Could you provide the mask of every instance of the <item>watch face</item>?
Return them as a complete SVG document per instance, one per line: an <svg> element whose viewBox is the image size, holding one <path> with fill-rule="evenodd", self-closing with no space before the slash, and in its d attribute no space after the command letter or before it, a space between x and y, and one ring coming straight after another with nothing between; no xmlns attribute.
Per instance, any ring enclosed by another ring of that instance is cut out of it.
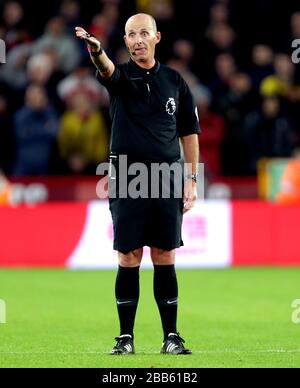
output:
<svg viewBox="0 0 300 388"><path fill-rule="evenodd" d="M191 174L187 176L187 179L190 180L194 181L196 184L198 179L198 174Z"/></svg>

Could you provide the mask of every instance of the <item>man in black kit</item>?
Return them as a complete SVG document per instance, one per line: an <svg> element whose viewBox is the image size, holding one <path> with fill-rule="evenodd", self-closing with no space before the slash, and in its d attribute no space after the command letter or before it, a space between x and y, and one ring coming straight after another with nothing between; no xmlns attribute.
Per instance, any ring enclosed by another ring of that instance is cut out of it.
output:
<svg viewBox="0 0 300 388"><path fill-rule="evenodd" d="M126 23L124 40L131 57L129 63L115 66L101 47L101 43L81 27L76 27L76 36L87 43L91 58L97 69L97 78L107 89L111 98L112 135L111 140L111 160L115 165L120 156L126 155L130 162L140 162L149 167L156 163L164 163L171 164L180 160L180 138L188 168L185 180L183 194L180 198L140 198L136 199L119 197L110 198L110 208L113 220L115 239L113 248L119 252L119 268L116 281L116 298L120 324L120 336L116 338L117 343L111 353L115 355L134 354L134 324L139 297L139 271L142 259L144 246L149 246L154 267L154 294L160 313L164 334L164 339L161 354L185 355L193 353L184 347L184 341L177 331L178 287L175 268L175 250L183 245L181 234L183 214L193 208L197 197L197 170L199 159L198 135L200 130L194 103L188 86L177 72L159 63L155 58L155 49L161 38L153 17L146 14L138 14L131 17Z"/></svg>

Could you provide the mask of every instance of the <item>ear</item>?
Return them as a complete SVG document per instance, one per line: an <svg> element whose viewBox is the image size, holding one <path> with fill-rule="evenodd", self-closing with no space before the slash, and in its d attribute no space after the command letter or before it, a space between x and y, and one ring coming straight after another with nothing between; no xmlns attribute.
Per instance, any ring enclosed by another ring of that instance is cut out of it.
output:
<svg viewBox="0 0 300 388"><path fill-rule="evenodd" d="M157 45L161 40L161 33L159 32L157 32L156 35Z"/></svg>
<svg viewBox="0 0 300 388"><path fill-rule="evenodd" d="M127 37L128 36L124 35L124 41L126 46L128 46L127 43Z"/></svg>

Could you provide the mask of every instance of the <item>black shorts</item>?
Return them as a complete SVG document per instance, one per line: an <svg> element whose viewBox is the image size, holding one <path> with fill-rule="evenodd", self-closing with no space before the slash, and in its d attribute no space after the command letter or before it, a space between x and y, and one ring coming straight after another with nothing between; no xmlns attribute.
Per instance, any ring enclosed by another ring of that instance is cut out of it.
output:
<svg viewBox="0 0 300 388"><path fill-rule="evenodd" d="M169 251L183 246L182 235L183 207L183 199L174 197L174 189L171 185L171 193L170 198L164 198L161 196L158 198L139 198L135 199L129 198L120 198L118 188L116 198L109 198L110 210L112 215L114 230L114 250L118 251L125 254L140 248L147 246ZM151 182L148 183L150 188ZM118 180L118 176L114 177Z"/></svg>

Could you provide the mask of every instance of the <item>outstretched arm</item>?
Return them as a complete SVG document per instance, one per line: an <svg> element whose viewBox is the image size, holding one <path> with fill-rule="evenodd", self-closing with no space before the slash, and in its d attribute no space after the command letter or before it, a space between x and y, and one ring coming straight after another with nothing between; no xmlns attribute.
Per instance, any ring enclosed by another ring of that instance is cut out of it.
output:
<svg viewBox="0 0 300 388"><path fill-rule="evenodd" d="M92 36L85 30L81 27L76 27L75 29L76 35L78 38L85 41L88 47L92 61L100 73L102 78L110 78L113 74L115 70L115 64L111 61L103 50L99 55L92 55L96 53L96 54L101 51L101 44L96 38Z"/></svg>

